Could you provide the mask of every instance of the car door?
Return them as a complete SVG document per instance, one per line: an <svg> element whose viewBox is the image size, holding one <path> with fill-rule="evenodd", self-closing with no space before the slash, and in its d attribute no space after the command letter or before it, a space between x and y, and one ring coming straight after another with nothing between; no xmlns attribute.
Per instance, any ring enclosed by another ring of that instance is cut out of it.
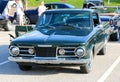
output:
<svg viewBox="0 0 120 82"><path fill-rule="evenodd" d="M100 21L97 13L93 13L92 17L93 15L94 28L98 28L98 29L95 35L96 37L95 36L96 40L95 47L96 50L95 50L97 54L99 50L103 47L105 39L105 30L103 26L101 25L100 27Z"/></svg>

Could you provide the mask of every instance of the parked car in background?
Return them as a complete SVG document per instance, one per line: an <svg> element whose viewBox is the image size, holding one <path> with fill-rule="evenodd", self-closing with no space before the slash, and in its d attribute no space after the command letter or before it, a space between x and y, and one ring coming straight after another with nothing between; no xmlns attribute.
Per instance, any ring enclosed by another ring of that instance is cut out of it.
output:
<svg viewBox="0 0 120 82"><path fill-rule="evenodd" d="M11 61L16 62L21 70L30 70L34 64L45 65L76 65L80 66L80 71L84 73L89 73L92 69L93 61L93 57L97 54L101 55L105 55L106 53L106 45L109 38L111 28L110 27L109 22L107 22L101 23L100 18L97 12L94 11L89 9L51 9L53 10L48 10L43 13L39 19L36 25L36 30L32 31L15 38L16 39L11 40L11 42L9 46L9 49L10 55L8 59Z"/></svg>
<svg viewBox="0 0 120 82"><path fill-rule="evenodd" d="M96 6L104 6L104 4L103 0L84 0L83 7L81 8L90 8Z"/></svg>
<svg viewBox="0 0 120 82"><path fill-rule="evenodd" d="M6 31L8 31L12 29L12 23L14 19L14 18L15 17L11 16L6 17L4 13L5 12L7 8L5 8L9 5L12 6L14 4L12 4L14 1L0 0L0 28L2 28Z"/></svg>
<svg viewBox="0 0 120 82"><path fill-rule="evenodd" d="M102 0L84 0L84 3L92 3L96 5L97 6L104 6L104 1Z"/></svg>
<svg viewBox="0 0 120 82"><path fill-rule="evenodd" d="M93 4L95 3L89 2L84 2L83 5L82 9L83 8L88 8L88 9L97 5Z"/></svg>
<svg viewBox="0 0 120 82"><path fill-rule="evenodd" d="M95 10L99 12L101 16L101 20L104 22L105 21L109 21L110 23L111 28L113 28L112 33L110 37L110 40L115 41L119 40L120 38L120 14L119 14L115 12L117 9L117 7L115 6L106 6L102 7L98 7L94 8L97 9Z"/></svg>
<svg viewBox="0 0 120 82"><path fill-rule="evenodd" d="M38 8L36 8L34 9L26 10L24 11L25 15L25 24L36 24L36 23L38 19ZM74 6L66 3L61 3L54 2L50 3L46 3L45 5L47 9L58 9L63 8L61 9L66 8L76 8Z"/></svg>

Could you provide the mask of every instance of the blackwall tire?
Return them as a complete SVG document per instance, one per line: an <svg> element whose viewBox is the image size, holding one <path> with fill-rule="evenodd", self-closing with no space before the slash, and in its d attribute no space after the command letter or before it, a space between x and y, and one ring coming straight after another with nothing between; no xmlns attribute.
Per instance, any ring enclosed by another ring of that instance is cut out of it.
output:
<svg viewBox="0 0 120 82"><path fill-rule="evenodd" d="M27 71L32 69L32 66L23 65L19 65L20 70L25 71Z"/></svg>
<svg viewBox="0 0 120 82"><path fill-rule="evenodd" d="M110 35L110 40L113 41L118 41L120 38L120 30L119 30L115 33Z"/></svg>
<svg viewBox="0 0 120 82"><path fill-rule="evenodd" d="M90 72L91 72L93 63L93 51L91 51L89 61L88 63L81 66L80 67L80 72L82 73L86 73L86 74Z"/></svg>
<svg viewBox="0 0 120 82"><path fill-rule="evenodd" d="M99 51L98 55L105 55L106 53L106 43L105 46Z"/></svg>

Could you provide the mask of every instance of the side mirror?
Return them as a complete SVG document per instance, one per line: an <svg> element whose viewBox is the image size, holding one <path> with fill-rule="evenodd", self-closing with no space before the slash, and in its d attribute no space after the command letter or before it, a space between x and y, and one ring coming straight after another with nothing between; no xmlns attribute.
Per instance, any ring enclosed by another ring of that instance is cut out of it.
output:
<svg viewBox="0 0 120 82"><path fill-rule="evenodd" d="M11 34L9 34L10 38L10 42L11 41L16 38Z"/></svg>

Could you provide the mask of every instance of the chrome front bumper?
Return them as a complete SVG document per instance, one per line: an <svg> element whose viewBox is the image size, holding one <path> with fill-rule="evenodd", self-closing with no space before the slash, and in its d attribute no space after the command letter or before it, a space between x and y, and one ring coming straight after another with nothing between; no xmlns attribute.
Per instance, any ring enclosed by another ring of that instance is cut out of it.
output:
<svg viewBox="0 0 120 82"><path fill-rule="evenodd" d="M44 64L87 64L89 61L89 59L83 59L77 60L79 59L73 60L67 60L62 58L60 59L61 58L55 59L57 58L50 58L52 59L48 58L41 58L39 57L29 58L15 57L10 57L12 56L8 57L9 60L14 62L18 62L29 63Z"/></svg>

